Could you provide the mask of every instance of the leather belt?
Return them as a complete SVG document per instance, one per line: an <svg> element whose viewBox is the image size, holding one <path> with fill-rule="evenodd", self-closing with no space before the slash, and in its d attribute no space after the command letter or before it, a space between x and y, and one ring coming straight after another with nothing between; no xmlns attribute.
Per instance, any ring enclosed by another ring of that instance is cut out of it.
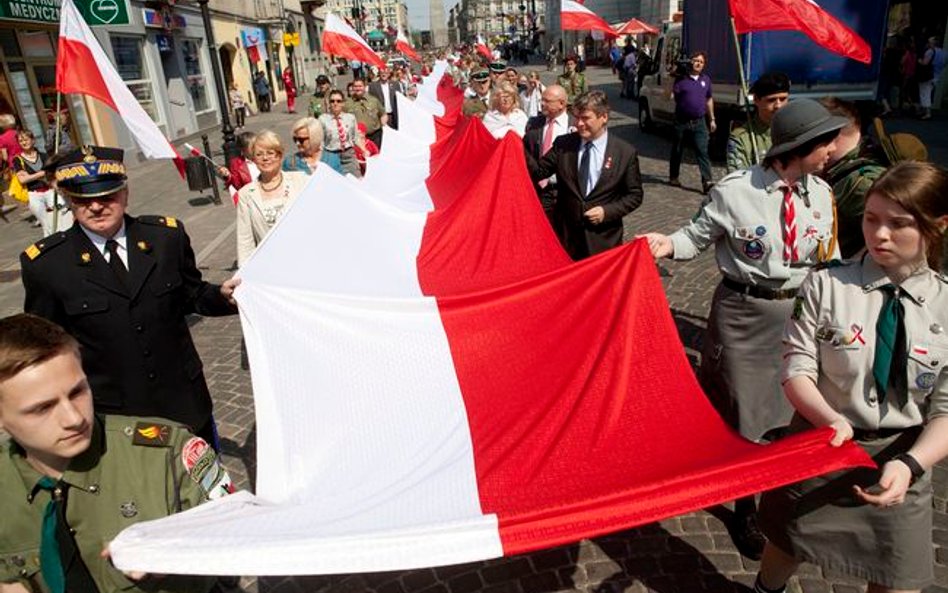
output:
<svg viewBox="0 0 948 593"><path fill-rule="evenodd" d="M911 428L881 428L873 430L869 430L856 428L853 429L854 436L854 440L860 440L864 441L873 440L885 439L911 429Z"/></svg>
<svg viewBox="0 0 948 593"><path fill-rule="evenodd" d="M788 289L774 289L758 286L745 284L726 277L723 277L722 284L730 290L757 298L768 300L783 300L795 297L798 291L796 288Z"/></svg>

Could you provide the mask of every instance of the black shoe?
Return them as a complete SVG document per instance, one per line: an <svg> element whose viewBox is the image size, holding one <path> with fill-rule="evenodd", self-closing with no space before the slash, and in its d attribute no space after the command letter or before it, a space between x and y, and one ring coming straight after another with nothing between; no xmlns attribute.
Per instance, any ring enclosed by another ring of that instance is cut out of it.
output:
<svg viewBox="0 0 948 593"><path fill-rule="evenodd" d="M674 179L669 179L668 184L669 185L675 187L681 187L681 183L679 179L677 178L672 178Z"/></svg>
<svg viewBox="0 0 948 593"><path fill-rule="evenodd" d="M760 560L766 543L766 539L759 529L757 522L757 517L756 512L744 515L734 515L729 529L731 538L740 553L747 558L755 561Z"/></svg>

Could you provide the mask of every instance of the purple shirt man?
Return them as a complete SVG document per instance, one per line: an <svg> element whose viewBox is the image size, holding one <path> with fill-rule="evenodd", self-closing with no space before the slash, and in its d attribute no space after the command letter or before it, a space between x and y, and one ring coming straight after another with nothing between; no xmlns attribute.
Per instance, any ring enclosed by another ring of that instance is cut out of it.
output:
<svg viewBox="0 0 948 593"><path fill-rule="evenodd" d="M712 95L711 79L704 73L690 74L681 78L674 83L673 92L676 108L676 119L680 121L687 121L704 118L707 113L708 100Z"/></svg>

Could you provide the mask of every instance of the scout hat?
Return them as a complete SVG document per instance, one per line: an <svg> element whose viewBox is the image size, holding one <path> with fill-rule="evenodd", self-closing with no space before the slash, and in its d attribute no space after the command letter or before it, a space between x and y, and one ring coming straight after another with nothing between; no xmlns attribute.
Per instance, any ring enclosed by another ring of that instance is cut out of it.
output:
<svg viewBox="0 0 948 593"><path fill-rule="evenodd" d="M127 183L126 170L123 161L124 151L116 148L85 145L66 152L55 155L43 169L54 172L57 188L62 193L73 199L87 199L109 195L125 187Z"/></svg>
<svg viewBox="0 0 948 593"><path fill-rule="evenodd" d="M752 85L749 90L751 95L756 98L760 98L779 93L789 93L791 85L791 81L786 74L779 72L769 72L760 76Z"/></svg>
<svg viewBox="0 0 948 593"><path fill-rule="evenodd" d="M900 133L886 134L881 118L874 118L874 125L876 134L890 164L908 160L919 161L928 161L928 152L926 146L917 136L909 133Z"/></svg>
<svg viewBox="0 0 948 593"><path fill-rule="evenodd" d="M771 125L771 137L773 144L766 154L767 159L790 151L822 135L839 130L849 124L849 120L844 117L831 115L828 110L816 101L809 99L799 99L790 102L774 115Z"/></svg>

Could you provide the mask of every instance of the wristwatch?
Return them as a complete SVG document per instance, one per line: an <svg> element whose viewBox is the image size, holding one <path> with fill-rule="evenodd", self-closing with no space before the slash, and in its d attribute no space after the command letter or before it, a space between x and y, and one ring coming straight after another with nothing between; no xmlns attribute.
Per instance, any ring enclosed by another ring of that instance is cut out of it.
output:
<svg viewBox="0 0 948 593"><path fill-rule="evenodd" d="M900 453L892 458L892 460L899 461L905 464L910 469L911 475L911 479L910 484L913 484L924 475L925 471L921 465L913 456L908 453Z"/></svg>

